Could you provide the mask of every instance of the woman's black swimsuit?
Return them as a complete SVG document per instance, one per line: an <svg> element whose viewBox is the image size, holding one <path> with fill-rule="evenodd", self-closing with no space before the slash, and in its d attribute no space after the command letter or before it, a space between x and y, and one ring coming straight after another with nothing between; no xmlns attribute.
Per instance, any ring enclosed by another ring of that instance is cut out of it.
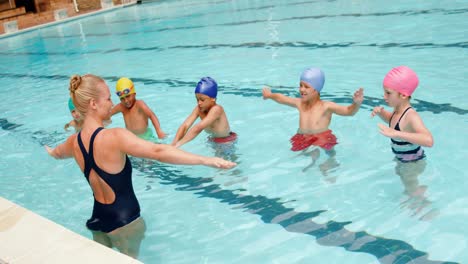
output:
<svg viewBox="0 0 468 264"><path fill-rule="evenodd" d="M88 229L108 233L114 230L130 223L139 217L140 217L140 207L132 186L132 165L127 155L125 165L122 171L116 174L111 174L104 171L96 165L93 154L93 146L96 135L103 129L102 127L95 130L90 140L89 149L89 154L87 153L85 148L81 139L81 133L78 134L78 143L83 155L85 166L84 171L84 175L89 184L89 177L91 170L94 170L100 178L108 184L115 194L115 199L113 203L109 204L103 204L99 202L94 197L94 204L91 218L87 221L86 225Z"/></svg>

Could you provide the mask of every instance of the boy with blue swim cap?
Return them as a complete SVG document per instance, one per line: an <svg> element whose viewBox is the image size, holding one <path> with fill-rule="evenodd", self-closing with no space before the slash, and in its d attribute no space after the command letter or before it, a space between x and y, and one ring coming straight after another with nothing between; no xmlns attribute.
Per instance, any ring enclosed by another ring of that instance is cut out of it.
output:
<svg viewBox="0 0 468 264"><path fill-rule="evenodd" d="M309 146L318 146L327 151L328 155L332 155L333 147L337 144L337 140L335 136L329 128L333 113L343 116L352 116L358 111L363 100L363 89L361 88L354 93L352 104L347 106L339 105L333 102L321 100L320 95L325 82L325 77L323 72L320 68L312 67L304 70L300 77L300 83L299 88L300 98L293 98L277 93L272 93L270 87L264 87L262 92L263 94L263 99L271 99L279 103L299 109L299 128L297 134L290 139L292 146L291 150L296 151L306 150Z"/></svg>
<svg viewBox="0 0 468 264"><path fill-rule="evenodd" d="M198 83L195 89L195 94L197 94L197 93L206 95L211 98L216 99L217 95L217 90L218 86L215 80L210 77L203 77Z"/></svg>
<svg viewBox="0 0 468 264"><path fill-rule="evenodd" d="M216 103L218 86L215 80L210 77L203 77L198 83L195 89L195 96L197 101L197 105L179 128L173 141L172 145L179 147L195 138L203 130L210 134L210 141L217 143L226 143L233 142L237 139L237 135L233 132L231 132L228 120L225 112L222 106ZM192 127L193 123L200 117L201 121Z"/></svg>
<svg viewBox="0 0 468 264"><path fill-rule="evenodd" d="M322 89L325 82L325 78L324 74L321 69L317 68L311 68L304 70L300 77L300 81L302 81L308 84L312 87L313 87L319 94Z"/></svg>
<svg viewBox="0 0 468 264"><path fill-rule="evenodd" d="M154 136L152 131L148 126L148 120L152 120L151 121L159 139L165 139L166 135L162 130L158 118L150 108L146 104L143 100L136 100L136 91L133 83L129 78L123 77L118 80L116 87L116 93L120 100L120 104L115 105L110 114L113 115L122 112L124 119L126 128L141 138L147 140L154 142L158 142Z"/></svg>

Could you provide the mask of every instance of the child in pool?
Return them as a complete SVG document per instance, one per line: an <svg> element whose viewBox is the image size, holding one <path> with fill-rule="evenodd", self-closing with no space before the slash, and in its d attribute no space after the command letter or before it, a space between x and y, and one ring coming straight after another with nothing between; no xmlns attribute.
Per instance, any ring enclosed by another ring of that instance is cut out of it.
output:
<svg viewBox="0 0 468 264"><path fill-rule="evenodd" d="M83 121L79 112L77 111L75 106L71 98L69 98L68 102L68 106L71 114L73 118L69 123L65 124L64 129L68 131L68 128L73 127L75 130L75 132L79 132L81 129L83 122Z"/></svg>
<svg viewBox="0 0 468 264"><path fill-rule="evenodd" d="M159 139L162 139L166 137L166 133L164 133L160 126L159 120L152 110L148 107L144 101L136 99L136 93L133 82L129 78L121 77L116 84L116 94L119 96L121 103L114 106L112 110L111 115L121 112L123 115L126 127L129 130L139 137L146 140L156 142L157 140L154 136L152 131L148 126L148 119L150 119L153 125Z"/></svg>
<svg viewBox="0 0 468 264"><path fill-rule="evenodd" d="M371 116L378 116L384 121L388 123L389 127L379 123L380 132L385 136L391 138L392 150L395 155L397 160L401 162L411 162L420 160L425 157L424 151L420 146L432 147L433 143L432 135L426 127L417 112L411 106L410 102L411 96L418 85L419 81L415 72L407 66L399 66L391 70L385 77L383 82L384 96L385 101L389 106L394 108L393 112L386 111L382 106L374 107Z"/></svg>
<svg viewBox="0 0 468 264"><path fill-rule="evenodd" d="M382 124L379 124L380 133L391 139L391 145L392 151L395 155L396 164L395 171L400 177L405 189L405 194L414 198L423 196L427 187L413 184L418 182L417 178L424 170L426 166L425 155L424 151L420 146L433 147L433 138L431 133L425 126L422 120L414 108L412 108L410 102L411 96L418 86L419 80L415 72L410 68L406 66L400 66L392 69L388 72L383 81L384 99L387 104L394 109L391 113L380 106L374 107L371 116L379 116L384 122L388 123L388 127Z"/></svg>
<svg viewBox="0 0 468 264"><path fill-rule="evenodd" d="M217 84L215 80L209 77L203 77L198 83L195 89L195 96L197 101L197 105L179 128L174 139L173 140L172 145L179 147L193 139L204 130L211 135L209 140L215 143L222 144L230 143L236 141L237 137L236 133L232 132L225 112L222 106L216 103L217 93ZM193 123L200 117L201 121L192 127Z"/></svg>
<svg viewBox="0 0 468 264"><path fill-rule="evenodd" d="M352 116L358 111L363 101L363 89L361 88L354 93L352 104L347 106L340 105L333 102L321 100L320 93L324 85L325 79L323 71L318 68L309 68L304 71L300 77L300 87L299 85L300 98L293 98L277 93L272 93L269 87L264 87L262 92L263 94L263 99L271 99L278 103L297 108L299 112L299 128L297 134L291 138L292 147L291 150L296 151L306 150L309 146L318 146L324 149L330 157L335 156L334 147L337 143L337 139L329 128L331 120L333 114L344 116ZM313 156L314 162L317 158Z"/></svg>

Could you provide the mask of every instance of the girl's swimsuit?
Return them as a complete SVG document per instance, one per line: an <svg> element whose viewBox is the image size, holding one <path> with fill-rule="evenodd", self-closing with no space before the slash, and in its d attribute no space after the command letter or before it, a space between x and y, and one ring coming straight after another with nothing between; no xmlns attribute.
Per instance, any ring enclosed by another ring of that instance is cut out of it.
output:
<svg viewBox="0 0 468 264"><path fill-rule="evenodd" d="M424 150L420 147L421 146L406 141L400 140L391 139L391 144L392 150L398 160L402 162L410 162L420 160L425 158ZM396 124L394 129L401 132L399 124L402 118L411 107L408 107L403 113L400 118ZM389 127L391 127L391 121L395 113L393 113L389 121Z"/></svg>
<svg viewBox="0 0 468 264"><path fill-rule="evenodd" d="M95 130L90 140L88 155L81 139L81 131L78 135L78 143L82 153L85 162L84 175L89 184L89 177L91 170L94 170L99 177L111 188L115 195L115 199L113 203L109 204L102 204L94 198L94 204L91 218L87 221L86 225L90 230L108 233L114 230L130 223L140 217L140 207L132 186L132 165L127 155L125 165L122 171L116 174L111 174L104 171L97 166L93 154L93 148L95 137L103 128L102 127Z"/></svg>

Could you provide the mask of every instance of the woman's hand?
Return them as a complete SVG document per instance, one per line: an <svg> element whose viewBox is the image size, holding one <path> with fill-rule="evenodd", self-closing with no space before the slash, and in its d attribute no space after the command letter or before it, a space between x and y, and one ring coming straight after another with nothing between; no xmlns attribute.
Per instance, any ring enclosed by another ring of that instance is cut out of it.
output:
<svg viewBox="0 0 468 264"><path fill-rule="evenodd" d="M208 163L205 165L216 168L229 169L237 165L236 163L229 161L223 159L218 157L211 157L210 159L209 157Z"/></svg>

